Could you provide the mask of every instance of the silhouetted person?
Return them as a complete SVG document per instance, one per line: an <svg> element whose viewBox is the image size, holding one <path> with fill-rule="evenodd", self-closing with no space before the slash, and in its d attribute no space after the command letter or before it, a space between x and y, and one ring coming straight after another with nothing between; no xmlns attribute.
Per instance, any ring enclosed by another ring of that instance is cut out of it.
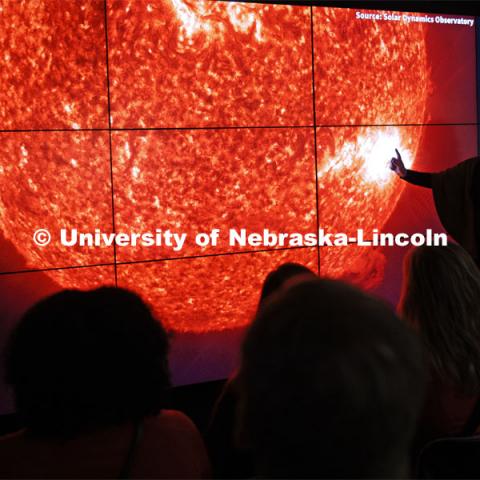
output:
<svg viewBox="0 0 480 480"><path fill-rule="evenodd" d="M238 442L252 450L256 476L274 478L405 478L408 472L408 451L423 398L424 376L420 345L416 337L385 304L341 282L317 279L300 283L283 292L262 308L248 330L244 344L239 377Z"/></svg>
<svg viewBox="0 0 480 480"><path fill-rule="evenodd" d="M417 330L423 346L429 369L428 393L423 414L420 420L417 442L418 446L436 437L462 434L480 396L480 272L469 254L458 245L452 244L447 246L437 247L421 247L411 250L405 258L403 288L399 308L400 315Z"/></svg>
<svg viewBox="0 0 480 480"><path fill-rule="evenodd" d="M391 159L390 167L402 179L413 184L432 189L437 213L447 233L468 251L479 264L480 262L480 166L479 157L474 157L466 160L453 167L441 172L434 173L419 172L405 169L400 153L396 149L396 156Z"/></svg>
<svg viewBox="0 0 480 480"><path fill-rule="evenodd" d="M315 273L307 267L301 264L290 262L281 265L276 269L271 271L266 277L262 286L260 297L259 307L269 297L273 294L279 292L297 279L300 281L311 276L317 277Z"/></svg>
<svg viewBox="0 0 480 480"><path fill-rule="evenodd" d="M25 314L11 336L6 359L7 381L13 388L17 410L23 419L26 430L0 438L0 478L200 478L208 475L209 467L204 447L198 432L189 419L179 412L162 410L162 404L169 382L167 333L140 298L129 291L113 288L102 288L88 292L63 291L39 302Z"/></svg>
<svg viewBox="0 0 480 480"><path fill-rule="evenodd" d="M207 435L207 442L215 478L247 478L253 475L253 469L252 458L248 451L243 451L234 445L234 435L235 413L237 408L236 371L227 382L215 405ZM285 263L268 274L265 279L260 294L259 308L274 295L282 291L290 285L308 278L316 277L315 273L303 265L295 263Z"/></svg>

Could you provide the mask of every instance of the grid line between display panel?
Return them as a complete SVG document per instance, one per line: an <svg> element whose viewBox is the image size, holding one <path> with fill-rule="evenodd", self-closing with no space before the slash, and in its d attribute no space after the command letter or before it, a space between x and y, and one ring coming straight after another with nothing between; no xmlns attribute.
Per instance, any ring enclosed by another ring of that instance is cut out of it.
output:
<svg viewBox="0 0 480 480"><path fill-rule="evenodd" d="M310 21L311 43L311 55L312 85L313 123L314 145L315 176L316 207L316 229L318 233L320 227L319 208L319 198L318 175L318 163L317 140L316 117L316 107L315 84L315 67L314 44L314 35L313 12L313 7L310 5ZM320 275L320 249L317 245L317 263L318 275Z"/></svg>
<svg viewBox="0 0 480 480"><path fill-rule="evenodd" d="M62 266L58 267L48 267L35 269L35 268L20 270L0 272L0 276L17 275L22 274L47 272L51 271L68 270L82 269L100 267L105 267L114 266L114 263L108 263L91 264L83 265Z"/></svg>
<svg viewBox="0 0 480 480"><path fill-rule="evenodd" d="M0 276L24 274L27 273L39 273L53 271L82 269L98 267L105 267L112 266L114 267L128 265L159 263L171 261L190 260L202 258L220 257L251 254L281 252L281 251L306 250L317 248L316 246L299 246L297 247L285 247L264 249L252 250L246 250L234 252L225 252L177 257L172 257L157 259L149 259L126 261L117 261L114 263L107 263L80 265L41 268L37 269L28 269L12 271L0 272Z"/></svg>
<svg viewBox="0 0 480 480"><path fill-rule="evenodd" d="M270 129L300 129L313 128L314 125L250 125L246 126L224 126L182 127L135 127L87 128L72 129L70 128L46 129L0 129L0 133L29 133L42 132L46 133L51 132L100 132L145 131L191 131L202 130L209 131L213 130ZM430 127L453 126L480 126L479 122L455 122L450 123L406 123L364 124L319 124L315 125L316 128L352 128L375 127Z"/></svg>
<svg viewBox="0 0 480 480"><path fill-rule="evenodd" d="M108 15L107 0L104 0L104 17L105 39L106 61L106 76L107 88L108 110L108 118L109 150L110 171L111 193L112 224L112 230L114 234L116 233L115 220L114 190L113 167L112 137L111 112L110 82L109 73L109 54L108 31ZM113 242L114 266L114 271L115 285L118 285L117 278L116 253L116 244Z"/></svg>

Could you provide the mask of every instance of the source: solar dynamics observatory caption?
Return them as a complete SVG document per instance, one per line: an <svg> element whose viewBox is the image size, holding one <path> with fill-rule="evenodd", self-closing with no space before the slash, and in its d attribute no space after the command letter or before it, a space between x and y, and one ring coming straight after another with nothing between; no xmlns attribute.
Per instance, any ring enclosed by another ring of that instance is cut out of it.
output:
<svg viewBox="0 0 480 480"><path fill-rule="evenodd" d="M391 13L371 13L359 11L356 11L356 16L354 17L358 20L383 21L403 22L407 24L414 23L429 23L453 25L459 25L473 27L474 25L474 19L461 17L447 17L440 15L433 16L425 15L414 15Z"/></svg>

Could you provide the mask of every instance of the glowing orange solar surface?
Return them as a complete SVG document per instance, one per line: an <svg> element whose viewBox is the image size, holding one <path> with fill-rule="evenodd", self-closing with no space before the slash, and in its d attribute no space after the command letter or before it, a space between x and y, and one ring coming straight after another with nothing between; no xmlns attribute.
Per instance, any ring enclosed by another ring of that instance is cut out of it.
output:
<svg viewBox="0 0 480 480"><path fill-rule="evenodd" d="M200 130L188 131L124 132L113 135L116 227L120 231L153 231L157 228L174 232L185 232L188 236L184 247L180 252L166 247L121 247L117 249L117 259L121 261L143 260L242 251L241 247L229 246L228 232L230 228L240 229L247 228L249 232L261 232L265 227L278 232L313 232L316 228L316 198L313 130L307 129L251 129L204 131ZM194 239L197 232L210 232L214 227L222 231L216 248L196 246Z"/></svg>
<svg viewBox="0 0 480 480"><path fill-rule="evenodd" d="M98 228L107 232L112 232L112 221L108 132L55 132L1 133L0 152L0 223L4 237L13 243L26 260L28 268L53 268L104 263L111 263L113 259L113 247L83 248L76 246L68 248L61 245L59 231L63 228L88 232ZM37 246L33 240L33 232L41 228L48 228L52 235L52 243L46 247ZM17 271L25 268L25 262L19 263L12 261L7 271ZM70 285L85 288L89 286L88 280ZM60 270L55 277L61 279L63 274Z"/></svg>
<svg viewBox="0 0 480 480"><path fill-rule="evenodd" d="M166 127L246 125L312 125L311 45L310 8L301 7L248 4L200 0L114 0L109 3L109 28L111 69L112 121L114 127Z"/></svg>
<svg viewBox="0 0 480 480"><path fill-rule="evenodd" d="M105 70L105 40L103 0L91 0L79 2L75 0L20 1L14 0L0 0L0 129L103 128L108 126L107 104L108 100Z"/></svg>
<svg viewBox="0 0 480 480"><path fill-rule="evenodd" d="M310 248L229 256L209 257L142 264L121 265L118 267L119 285L138 291L153 305L160 319L169 327L177 331L201 333L207 330L221 330L243 326L252 318L258 303L263 280L270 271L286 262L295 262L303 264L315 271L317 267L317 248Z"/></svg>

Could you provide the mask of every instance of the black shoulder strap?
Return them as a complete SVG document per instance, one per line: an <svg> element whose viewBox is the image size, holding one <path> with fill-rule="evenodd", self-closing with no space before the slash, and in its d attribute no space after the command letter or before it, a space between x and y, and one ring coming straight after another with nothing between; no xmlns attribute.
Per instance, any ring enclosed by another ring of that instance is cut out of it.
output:
<svg viewBox="0 0 480 480"><path fill-rule="evenodd" d="M143 433L143 421L139 421L135 423L133 434L126 457L121 469L118 479L129 479L132 472L131 472L135 455Z"/></svg>
<svg viewBox="0 0 480 480"><path fill-rule="evenodd" d="M464 428L460 436L473 436L480 425L480 397L476 403L470 416L465 424Z"/></svg>

